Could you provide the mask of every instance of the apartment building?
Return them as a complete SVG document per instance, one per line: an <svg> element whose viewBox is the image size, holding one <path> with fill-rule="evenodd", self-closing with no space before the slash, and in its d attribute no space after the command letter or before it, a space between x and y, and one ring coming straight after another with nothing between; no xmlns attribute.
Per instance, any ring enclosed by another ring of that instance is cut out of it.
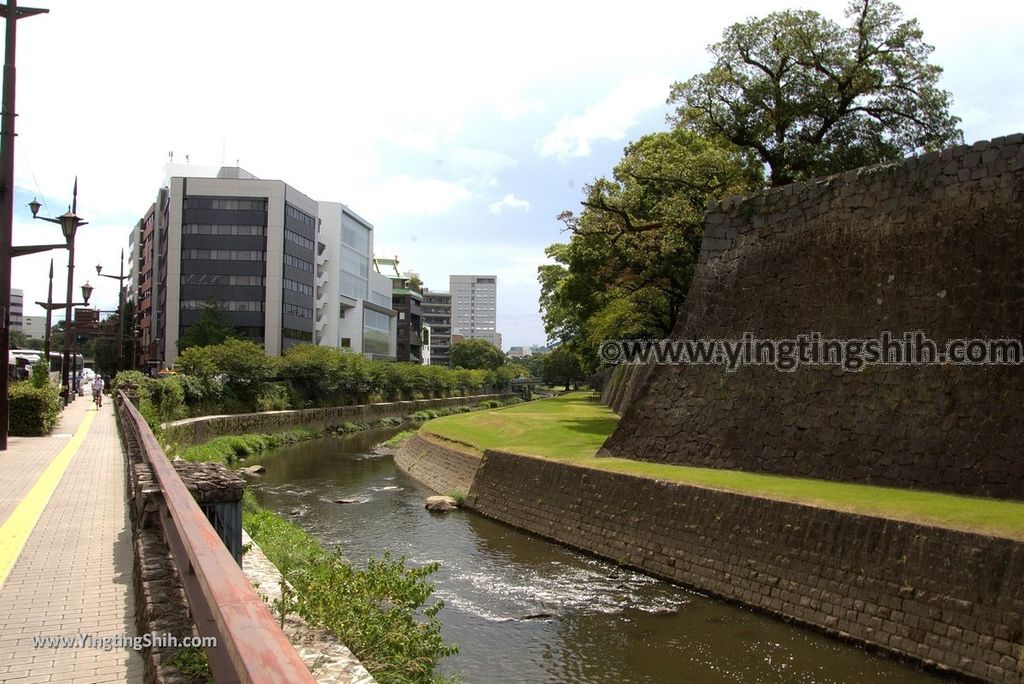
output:
<svg viewBox="0 0 1024 684"><path fill-rule="evenodd" d="M501 349L501 336L498 332L496 323L497 277L493 275L451 275L449 279L451 298L451 333L460 335L465 339L484 339Z"/></svg>
<svg viewBox="0 0 1024 684"><path fill-rule="evenodd" d="M423 324L430 329L429 359L431 365L449 366L449 350L451 343L451 336L452 296L450 292L434 291L423 288L422 316Z"/></svg>
<svg viewBox="0 0 1024 684"><path fill-rule="evenodd" d="M392 300L391 307L397 312L396 361L420 364L425 363L423 355L424 335L422 317L422 307L423 295L412 283L413 278L411 274L400 274L397 257L393 259L374 258L374 269L392 282ZM425 362L429 363L429 353Z"/></svg>

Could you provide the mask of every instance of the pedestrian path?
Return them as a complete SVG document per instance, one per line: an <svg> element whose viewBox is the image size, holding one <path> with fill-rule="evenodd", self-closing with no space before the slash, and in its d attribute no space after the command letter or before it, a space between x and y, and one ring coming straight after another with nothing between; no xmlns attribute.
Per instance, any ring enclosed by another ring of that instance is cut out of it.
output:
<svg viewBox="0 0 1024 684"><path fill-rule="evenodd" d="M80 397L66 408L51 437L9 437L8 449L0 453L0 681L15 684L42 682L142 682L143 662L137 651L127 647L136 636L132 573L133 553L125 490L126 459L118 435L110 399L98 411L88 397Z"/></svg>

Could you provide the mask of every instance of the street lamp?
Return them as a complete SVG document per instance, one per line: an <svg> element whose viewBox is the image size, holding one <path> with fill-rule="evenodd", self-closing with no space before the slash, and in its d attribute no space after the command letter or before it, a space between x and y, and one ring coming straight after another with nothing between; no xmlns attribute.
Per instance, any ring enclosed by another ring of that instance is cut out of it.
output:
<svg viewBox="0 0 1024 684"><path fill-rule="evenodd" d="M18 254L12 246L13 225L14 165L15 120L16 112L15 99L16 91L15 84L16 28L17 20L49 11L45 9L18 7L17 0L9 0L6 4L0 5L0 14L6 19L4 56L2 80L2 104L0 108L0 354L5 364L9 363L9 311L11 283L11 259ZM6 450L9 424L8 370L0 374L0 450Z"/></svg>
<svg viewBox="0 0 1024 684"><path fill-rule="evenodd" d="M123 333L124 323L123 319L124 313L124 282L129 276L124 275L124 251L122 247L120 258L120 276L102 274L102 264L96 264L96 270L98 277L104 277L119 280L118 317L118 328L117 347L118 351L117 362L117 370L121 371L123 367Z"/></svg>
<svg viewBox="0 0 1024 684"><path fill-rule="evenodd" d="M48 291L48 298L46 302L36 301L35 303L47 311L46 328L44 338L44 351L48 369L50 362L50 344L52 323L51 318L52 311L69 307L66 302L56 303L52 301L52 261L51 259L50 278L50 283ZM71 307L88 306L94 288L88 281L80 287L84 302L72 302ZM65 339L72 334L73 322L69 318L65 323ZM67 376L62 373L62 378ZM66 367L66 356L65 358L65 369Z"/></svg>
<svg viewBox="0 0 1024 684"><path fill-rule="evenodd" d="M40 203L35 199L28 204L34 219L39 219L49 222L59 224L66 240L69 255L66 302L66 328L71 326L72 312L75 237L78 227L88 224L76 215L77 203L77 178L76 178L73 191L73 202L69 210L56 219L39 216ZM69 404L72 399L69 375L71 359L71 337L65 333L64 346L64 359L62 375L62 391L65 397L65 405Z"/></svg>

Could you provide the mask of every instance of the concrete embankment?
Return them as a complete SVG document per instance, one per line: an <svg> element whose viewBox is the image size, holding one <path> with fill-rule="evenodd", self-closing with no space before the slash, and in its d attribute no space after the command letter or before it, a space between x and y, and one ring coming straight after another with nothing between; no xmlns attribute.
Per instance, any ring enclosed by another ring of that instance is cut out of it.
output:
<svg viewBox="0 0 1024 684"><path fill-rule="evenodd" d="M254 433L276 433L298 428L321 430L340 425L348 421L365 423L392 417L404 418L419 411L477 404L483 401L501 399L508 395L494 394L471 396L391 402L336 407L200 417L172 422L164 425L164 437L167 442L183 445L200 444L218 436Z"/></svg>
<svg viewBox="0 0 1024 684"><path fill-rule="evenodd" d="M992 682L1024 683L1024 542L878 518L607 472L490 450L480 459L436 440L417 435L405 443L396 458L398 465L440 493L457 487L467 493L466 506L486 516L663 578L937 668Z"/></svg>

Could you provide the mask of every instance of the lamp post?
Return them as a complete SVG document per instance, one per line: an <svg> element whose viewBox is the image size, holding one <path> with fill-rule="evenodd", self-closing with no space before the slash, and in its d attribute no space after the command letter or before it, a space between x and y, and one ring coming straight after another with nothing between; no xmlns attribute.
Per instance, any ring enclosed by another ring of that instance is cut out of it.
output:
<svg viewBox="0 0 1024 684"><path fill-rule="evenodd" d="M129 276L124 275L124 251L122 247L120 258L120 270L118 276L112 275L102 274L102 265L97 263L96 268L98 277L104 277L119 280L118 315L118 326L117 347L118 351L117 360L117 371L123 370L123 336L124 322L123 318L124 314L124 282Z"/></svg>
<svg viewBox="0 0 1024 684"><path fill-rule="evenodd" d="M38 14L48 12L48 10L17 6L17 0L10 0L6 5L0 5L0 14L6 19L2 93L2 105L0 109L0 354L5 364L9 363L9 312L11 281L11 258L17 255L12 247L13 224L16 69L15 65L17 20ZM0 374L0 450L6 450L9 424L8 370Z"/></svg>
<svg viewBox="0 0 1024 684"><path fill-rule="evenodd" d="M78 228L88 223L79 218L76 213L77 205L77 177L73 189L73 202L69 210L56 219L39 216L40 203L35 199L28 205L35 219L39 219L60 225L66 241L69 254L66 303L66 328L70 326L72 319L75 236ZM71 402L71 389L69 379L71 356L71 338L65 333L64 346L64 359L62 375L62 390L65 394L65 406Z"/></svg>
<svg viewBox="0 0 1024 684"><path fill-rule="evenodd" d="M51 328L52 328L51 317L52 311L63 308L67 308L68 304L64 302L56 303L52 302L52 290L53 264L51 258L49 277L48 298L46 302L35 301L35 303L47 311L46 326L44 338L44 352L46 359L48 370L50 362L49 356L50 350ZM79 303L72 302L70 306L88 306L91 295L94 289L88 282L80 287L84 301ZM65 321L65 337L70 334L73 323L70 321Z"/></svg>

